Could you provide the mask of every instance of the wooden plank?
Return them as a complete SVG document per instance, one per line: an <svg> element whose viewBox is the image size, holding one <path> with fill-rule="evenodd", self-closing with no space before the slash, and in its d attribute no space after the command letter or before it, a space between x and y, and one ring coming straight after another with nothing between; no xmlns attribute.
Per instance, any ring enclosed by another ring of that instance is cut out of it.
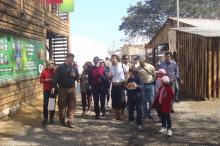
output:
<svg viewBox="0 0 220 146"><path fill-rule="evenodd" d="M209 44L208 48L209 46L208 59L208 65L209 63L208 68L209 66L208 71L208 96L209 94L208 98L211 99L212 95L212 41L209 37Z"/></svg>
<svg viewBox="0 0 220 146"><path fill-rule="evenodd" d="M216 56L217 54L216 58L217 60L216 61L217 65L216 72L216 97L219 98L220 96L220 91L219 93L220 89L220 73L219 75L220 69L220 46L219 41L220 43L220 38L216 38Z"/></svg>

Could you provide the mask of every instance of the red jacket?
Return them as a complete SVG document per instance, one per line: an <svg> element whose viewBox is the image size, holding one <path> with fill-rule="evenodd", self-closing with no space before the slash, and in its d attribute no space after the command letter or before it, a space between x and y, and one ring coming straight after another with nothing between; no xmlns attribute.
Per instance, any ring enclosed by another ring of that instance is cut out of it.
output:
<svg viewBox="0 0 220 146"><path fill-rule="evenodd" d="M92 87L96 87L100 85L100 83L99 78L104 75L104 67L100 66L101 67L96 67L94 66L91 71L90 78L89 76L89 81Z"/></svg>
<svg viewBox="0 0 220 146"><path fill-rule="evenodd" d="M163 90L162 97L162 101L160 105L161 112L166 113L170 113L171 111L171 107L172 101L174 97L174 94L171 87L169 86L171 85L165 85L165 89ZM161 88L160 86L159 93L157 99L159 99L160 93L163 86Z"/></svg>
<svg viewBox="0 0 220 146"><path fill-rule="evenodd" d="M49 90L49 92L52 88L52 80L54 76L55 71L53 70L55 69L51 69L45 68L42 72L40 76L40 81L43 85L43 89L45 90ZM51 79L51 81L47 81L44 79Z"/></svg>

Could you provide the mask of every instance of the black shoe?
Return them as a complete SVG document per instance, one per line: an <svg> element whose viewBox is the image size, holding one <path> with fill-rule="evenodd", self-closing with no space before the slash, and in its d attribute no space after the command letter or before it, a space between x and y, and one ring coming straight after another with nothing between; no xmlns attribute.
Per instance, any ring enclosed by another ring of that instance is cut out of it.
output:
<svg viewBox="0 0 220 146"><path fill-rule="evenodd" d="M152 119L154 118L150 115L148 115L147 117L148 119Z"/></svg>
<svg viewBox="0 0 220 146"><path fill-rule="evenodd" d="M67 122L67 126L70 128L74 128L73 123L71 122Z"/></svg>
<svg viewBox="0 0 220 146"><path fill-rule="evenodd" d="M99 120L97 119L100 119L100 116L96 115L95 118L95 119Z"/></svg>
<svg viewBox="0 0 220 146"><path fill-rule="evenodd" d="M180 100L179 99L175 99L175 102L180 102Z"/></svg>
<svg viewBox="0 0 220 146"><path fill-rule="evenodd" d="M106 117L106 113L104 113L106 112L102 113L102 117Z"/></svg>
<svg viewBox="0 0 220 146"><path fill-rule="evenodd" d="M65 120L60 120L60 124L61 126L65 126Z"/></svg>
<svg viewBox="0 0 220 146"><path fill-rule="evenodd" d="M47 119L45 119L42 121L42 125L47 125Z"/></svg>
<svg viewBox="0 0 220 146"><path fill-rule="evenodd" d="M54 119L50 119L50 123L53 124L54 123Z"/></svg>

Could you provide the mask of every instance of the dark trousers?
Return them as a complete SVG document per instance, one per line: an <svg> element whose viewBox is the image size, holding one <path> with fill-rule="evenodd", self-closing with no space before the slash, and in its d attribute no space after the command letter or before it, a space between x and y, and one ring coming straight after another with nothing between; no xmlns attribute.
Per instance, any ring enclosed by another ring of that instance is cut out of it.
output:
<svg viewBox="0 0 220 146"><path fill-rule="evenodd" d="M107 89L107 95L106 93L107 97L107 102L109 102L110 98L110 88Z"/></svg>
<svg viewBox="0 0 220 146"><path fill-rule="evenodd" d="M96 116L100 116L100 111L103 113L107 112L106 111L105 105L106 91L106 90L99 87L95 87L97 88L93 88L92 91L93 98L94 102L94 109ZM99 104L99 100L101 103L101 109L100 109Z"/></svg>
<svg viewBox="0 0 220 146"><path fill-rule="evenodd" d="M43 116L45 120L48 120L48 104L51 92L50 90L44 90L44 94L43 92L44 97L42 98L44 98L43 101ZM54 118L55 110L54 111L50 111L50 119L53 119ZM51 98L55 98L55 96L51 96Z"/></svg>
<svg viewBox="0 0 220 146"><path fill-rule="evenodd" d="M81 98L83 111L86 111L86 106L88 106L88 110L92 109L91 108L91 99L92 101L91 96L91 90L89 89L85 92L81 92Z"/></svg>
<svg viewBox="0 0 220 146"><path fill-rule="evenodd" d="M170 129L171 127L171 122L170 113L164 113L162 112L161 114L162 126L163 127L167 129Z"/></svg>
<svg viewBox="0 0 220 146"><path fill-rule="evenodd" d="M124 109L126 107L125 96L125 92L124 85L112 85L111 95L112 103L112 108L117 109Z"/></svg>
<svg viewBox="0 0 220 146"><path fill-rule="evenodd" d="M137 125L141 125L143 124L142 117L142 99L140 95L138 97L137 93L135 96L135 94L133 95L128 95L128 99L127 103L129 108L128 107L129 113L128 112L129 116L129 121L134 121L134 112L136 108L137 116L136 121Z"/></svg>

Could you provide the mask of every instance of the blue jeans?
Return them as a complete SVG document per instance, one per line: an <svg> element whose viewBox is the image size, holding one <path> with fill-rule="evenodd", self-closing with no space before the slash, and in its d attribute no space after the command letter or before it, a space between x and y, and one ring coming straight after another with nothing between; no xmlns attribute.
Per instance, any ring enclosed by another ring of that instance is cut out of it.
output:
<svg viewBox="0 0 220 146"><path fill-rule="evenodd" d="M150 83L146 84L144 82L142 89L142 97L143 113L143 117L146 118L144 117L149 117L151 112L151 110L154 100L154 83ZM146 105L149 104L149 106Z"/></svg>

